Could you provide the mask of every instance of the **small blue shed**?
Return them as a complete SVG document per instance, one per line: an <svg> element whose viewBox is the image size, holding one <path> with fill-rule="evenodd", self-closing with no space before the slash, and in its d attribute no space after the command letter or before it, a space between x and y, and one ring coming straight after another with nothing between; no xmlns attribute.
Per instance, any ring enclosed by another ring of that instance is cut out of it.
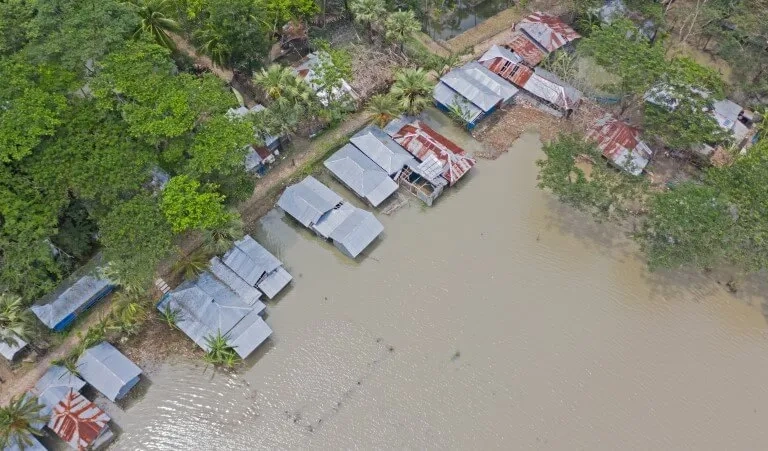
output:
<svg viewBox="0 0 768 451"><path fill-rule="evenodd" d="M47 326L57 332L65 330L75 320L78 315L92 306L112 291L114 287L108 280L88 275L81 278L73 284L62 291L58 291L31 308L32 312Z"/></svg>

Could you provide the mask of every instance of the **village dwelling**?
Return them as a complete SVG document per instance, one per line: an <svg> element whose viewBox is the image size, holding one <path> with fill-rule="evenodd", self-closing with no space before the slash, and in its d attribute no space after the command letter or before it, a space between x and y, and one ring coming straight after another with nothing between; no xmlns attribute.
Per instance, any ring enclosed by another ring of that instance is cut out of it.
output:
<svg viewBox="0 0 768 451"><path fill-rule="evenodd" d="M265 143L264 145L252 145L248 146L245 160L245 168L248 173L254 173L262 175L266 172L267 166L275 162L275 157L280 155L283 143L283 137L277 137L269 135L263 136L253 135L256 139ZM249 114L263 111L267 108L260 104L256 104L255 106L249 109L243 106L228 110L227 115L232 118L239 117L245 117Z"/></svg>
<svg viewBox="0 0 768 451"><path fill-rule="evenodd" d="M639 129L632 127L607 112L591 126L587 133L586 138L595 141L605 157L619 168L633 175L640 175L648 164L652 156L652 151L640 138L641 133Z"/></svg>
<svg viewBox="0 0 768 451"><path fill-rule="evenodd" d="M265 294L271 300L291 282L292 277L284 268L282 262L253 239L249 234L242 239L235 242L233 247L225 253L220 261L227 268L250 287ZM217 268L227 279L222 278L225 282L229 282L230 276L212 260L211 271L218 277ZM232 289L240 283L228 283Z"/></svg>
<svg viewBox="0 0 768 451"><path fill-rule="evenodd" d="M108 425L111 419L104 411L95 404L73 389L71 389L53 408L51 412L48 427L71 447L76 450L96 450L107 445L115 436Z"/></svg>
<svg viewBox="0 0 768 451"><path fill-rule="evenodd" d="M437 106L445 111L459 114L467 125L468 130L474 128L480 120L487 116L502 106L510 103L517 93L518 89L482 65L472 61L461 67L454 69L442 77L433 90L433 97Z"/></svg>
<svg viewBox="0 0 768 451"><path fill-rule="evenodd" d="M78 360L76 365L78 373L84 380L110 400L114 402L122 398L139 382L142 370L112 345L107 342L102 342L85 350Z"/></svg>
<svg viewBox="0 0 768 451"><path fill-rule="evenodd" d="M577 39L581 37L575 30L557 17L541 12L535 12L514 25L514 30L524 34L529 40L537 45L544 53L548 54L568 45Z"/></svg>
<svg viewBox="0 0 768 451"><path fill-rule="evenodd" d="M352 87L343 79L339 88L334 88L331 92L332 99L328 99L328 94L322 90L322 87L315 82L317 76L315 70L321 62L321 57L322 51L311 53L305 57L295 65L293 71L296 76L310 84L317 94L320 101L323 105L327 107L331 100L339 100L348 95L353 100L357 98Z"/></svg>
<svg viewBox="0 0 768 451"><path fill-rule="evenodd" d="M540 47L529 39L525 34L517 32L513 34L510 40L505 45L506 48L512 51L518 60L517 62L521 62L531 67L535 67L547 56L546 52L542 51Z"/></svg>
<svg viewBox="0 0 768 451"><path fill-rule="evenodd" d="M156 308L161 312L179 312L175 325L206 352L210 350L208 340L220 334L223 336L241 358L246 358L271 335L272 331L260 315L267 308L260 300L245 300L226 284L208 271L199 275L197 279L184 282L174 290L163 296Z"/></svg>
<svg viewBox="0 0 768 451"><path fill-rule="evenodd" d="M398 184L390 178L389 174L361 151L352 144L346 144L324 162L324 166L342 183L370 205L376 207L398 190Z"/></svg>
<svg viewBox="0 0 768 451"><path fill-rule="evenodd" d="M14 333L13 336L16 344L12 345L0 340L0 353L7 361L12 362L28 345L26 342L16 335Z"/></svg>
<svg viewBox="0 0 768 451"><path fill-rule="evenodd" d="M403 119L396 119L389 123L386 130L398 144L408 151L422 164L432 164L435 169L434 172L451 186L457 183L476 163L475 159L467 155L465 151L454 143L435 131L422 121L418 120L407 121Z"/></svg>
<svg viewBox="0 0 768 451"><path fill-rule="evenodd" d="M87 449L97 449L109 443L113 439L113 434L108 425L110 419L102 410L79 393L87 383L63 366L53 365L41 377L29 393L37 398L42 407L41 414L50 417L47 426L71 447L76 450ZM31 425L39 430L43 430L44 424Z"/></svg>
<svg viewBox="0 0 768 451"><path fill-rule="evenodd" d="M81 278L69 286L63 285L56 291L43 298L30 308L35 315L49 328L57 332L63 331L75 320L78 315L92 306L112 291L114 287L110 281L92 275L88 275Z"/></svg>
<svg viewBox="0 0 768 451"><path fill-rule="evenodd" d="M571 113L579 107L583 97L581 92L560 80L557 76L540 68L532 69L520 62L521 58L505 48L495 45L477 60L492 72L512 84L522 89L532 98L553 110L545 109L555 115L569 117Z"/></svg>
<svg viewBox="0 0 768 451"><path fill-rule="evenodd" d="M338 249L351 258L355 258L379 236L383 230L383 226L372 213L353 206L345 201L337 194L310 175L302 181L287 188L280 197L277 204L283 211L305 226L325 239L331 240Z"/></svg>

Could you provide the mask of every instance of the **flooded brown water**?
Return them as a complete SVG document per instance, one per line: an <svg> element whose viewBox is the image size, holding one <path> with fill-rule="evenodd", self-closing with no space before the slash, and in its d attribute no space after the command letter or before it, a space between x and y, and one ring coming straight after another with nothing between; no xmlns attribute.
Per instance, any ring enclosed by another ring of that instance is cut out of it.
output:
<svg viewBox="0 0 768 451"><path fill-rule="evenodd" d="M560 205L535 187L535 159L542 155L536 135L526 135L496 161L480 161L471 176L429 210L414 202L390 216L379 216L386 229L382 239L356 264L274 211L262 219L256 238L281 258L295 278L289 291L269 307L267 321L275 332L269 344L258 351L236 375L213 374L201 364L171 361L152 373L141 397L122 411L112 406L109 410L122 432L112 449L390 448L623 449L763 449L768 441L768 332L756 298L729 295L716 281L685 274L648 274L633 244L609 226L600 225Z"/></svg>

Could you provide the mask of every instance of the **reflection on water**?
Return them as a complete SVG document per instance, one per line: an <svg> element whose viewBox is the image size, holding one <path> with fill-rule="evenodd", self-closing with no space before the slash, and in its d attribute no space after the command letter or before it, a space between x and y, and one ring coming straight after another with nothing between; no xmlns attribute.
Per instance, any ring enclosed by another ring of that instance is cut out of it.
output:
<svg viewBox="0 0 768 451"><path fill-rule="evenodd" d="M758 309L732 297L713 281L693 274L648 275L633 246L620 231L598 224L560 205L535 188L535 159L541 155L537 137L527 134L497 161L480 161L473 174L428 210L414 202L390 216L378 215L386 230L379 244L362 260L354 263L274 210L263 219L255 237L283 260L295 279L289 292L270 305L267 321L275 332L269 346L250 358L236 375L213 374L200 364L173 361L152 372L145 396L125 411L110 412L124 431L113 449L392 448L474 448L480 447L569 449L763 449L766 442L768 349L765 323ZM430 123L454 136L467 136L438 117ZM353 195L335 186L349 200Z"/></svg>
<svg viewBox="0 0 768 451"><path fill-rule="evenodd" d="M424 22L424 30L434 39L448 40L481 23L501 11L514 5L513 0L487 0L476 2L461 0L445 0L441 1L429 0L426 4L426 11L433 11Z"/></svg>

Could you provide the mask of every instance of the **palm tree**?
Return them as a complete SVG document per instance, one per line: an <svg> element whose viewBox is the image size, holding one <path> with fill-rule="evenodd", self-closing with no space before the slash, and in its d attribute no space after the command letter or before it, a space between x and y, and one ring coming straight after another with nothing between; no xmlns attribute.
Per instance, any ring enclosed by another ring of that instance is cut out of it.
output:
<svg viewBox="0 0 768 451"><path fill-rule="evenodd" d="M386 38L399 43L401 52L403 52L404 46L404 42L415 33L421 30L421 25L412 10L405 11L392 12L387 18L385 24L386 34Z"/></svg>
<svg viewBox="0 0 768 451"><path fill-rule="evenodd" d="M204 338L209 349L204 358L205 361L215 366L220 366L233 367L239 358L234 348L227 341L226 337L219 332L217 334Z"/></svg>
<svg viewBox="0 0 768 451"><path fill-rule="evenodd" d="M197 39L202 42L200 49L203 53L209 56L214 64L220 67L224 67L228 65L230 57L231 50L227 43L225 43L219 33L215 30L209 27L202 30L197 33Z"/></svg>
<svg viewBox="0 0 768 451"><path fill-rule="evenodd" d="M393 84L390 93L399 99L401 107L407 114L415 115L421 112L429 103L428 97L432 90L432 85L429 80L426 73L422 68L416 69L405 69L397 73Z"/></svg>
<svg viewBox="0 0 768 451"><path fill-rule="evenodd" d="M349 2L349 9L353 16L354 20L366 26L371 36L373 35L373 26L381 21L386 13L385 0L353 0Z"/></svg>
<svg viewBox="0 0 768 451"><path fill-rule="evenodd" d="M34 321L29 310L25 308L20 297L4 293L0 295L0 342L12 346L18 346L18 338L28 341L31 339L34 329Z"/></svg>
<svg viewBox="0 0 768 451"><path fill-rule="evenodd" d="M36 397L28 395L13 397L7 406L0 408L0 448L5 449L11 448L15 445L22 449L32 446L32 436L35 435L39 436L43 435L41 430L36 429L35 425L47 424L49 418L41 413L43 406L38 401Z"/></svg>
<svg viewBox="0 0 768 451"><path fill-rule="evenodd" d="M276 64L272 64L266 69L262 69L260 73L256 74L252 80L255 84L263 89L265 93L270 99L275 100L281 98L292 86L296 85L296 76L291 69Z"/></svg>
<svg viewBox="0 0 768 451"><path fill-rule="evenodd" d="M235 216L232 220L221 226L205 231L204 235L206 246L211 252L216 253L224 252L230 248L236 240L243 236L243 229L244 225L242 220L239 216ZM261 118L263 115L259 115Z"/></svg>
<svg viewBox="0 0 768 451"><path fill-rule="evenodd" d="M373 115L373 119L376 124L382 127L384 127L388 122L401 113L401 106L398 98L391 94L379 94L372 96L367 106L367 111Z"/></svg>
<svg viewBox="0 0 768 451"><path fill-rule="evenodd" d="M158 44L170 49L175 49L175 44L167 33L177 31L181 28L176 21L167 17L171 12L171 3L167 0L131 0L131 2L138 7L137 13L141 19L140 23L135 33L137 37L143 33L148 33Z"/></svg>
<svg viewBox="0 0 768 451"><path fill-rule="evenodd" d="M181 256L173 266L172 271L174 275L182 275L185 280L190 280L196 277L207 269L209 265L209 256L204 250L199 250L186 255Z"/></svg>

